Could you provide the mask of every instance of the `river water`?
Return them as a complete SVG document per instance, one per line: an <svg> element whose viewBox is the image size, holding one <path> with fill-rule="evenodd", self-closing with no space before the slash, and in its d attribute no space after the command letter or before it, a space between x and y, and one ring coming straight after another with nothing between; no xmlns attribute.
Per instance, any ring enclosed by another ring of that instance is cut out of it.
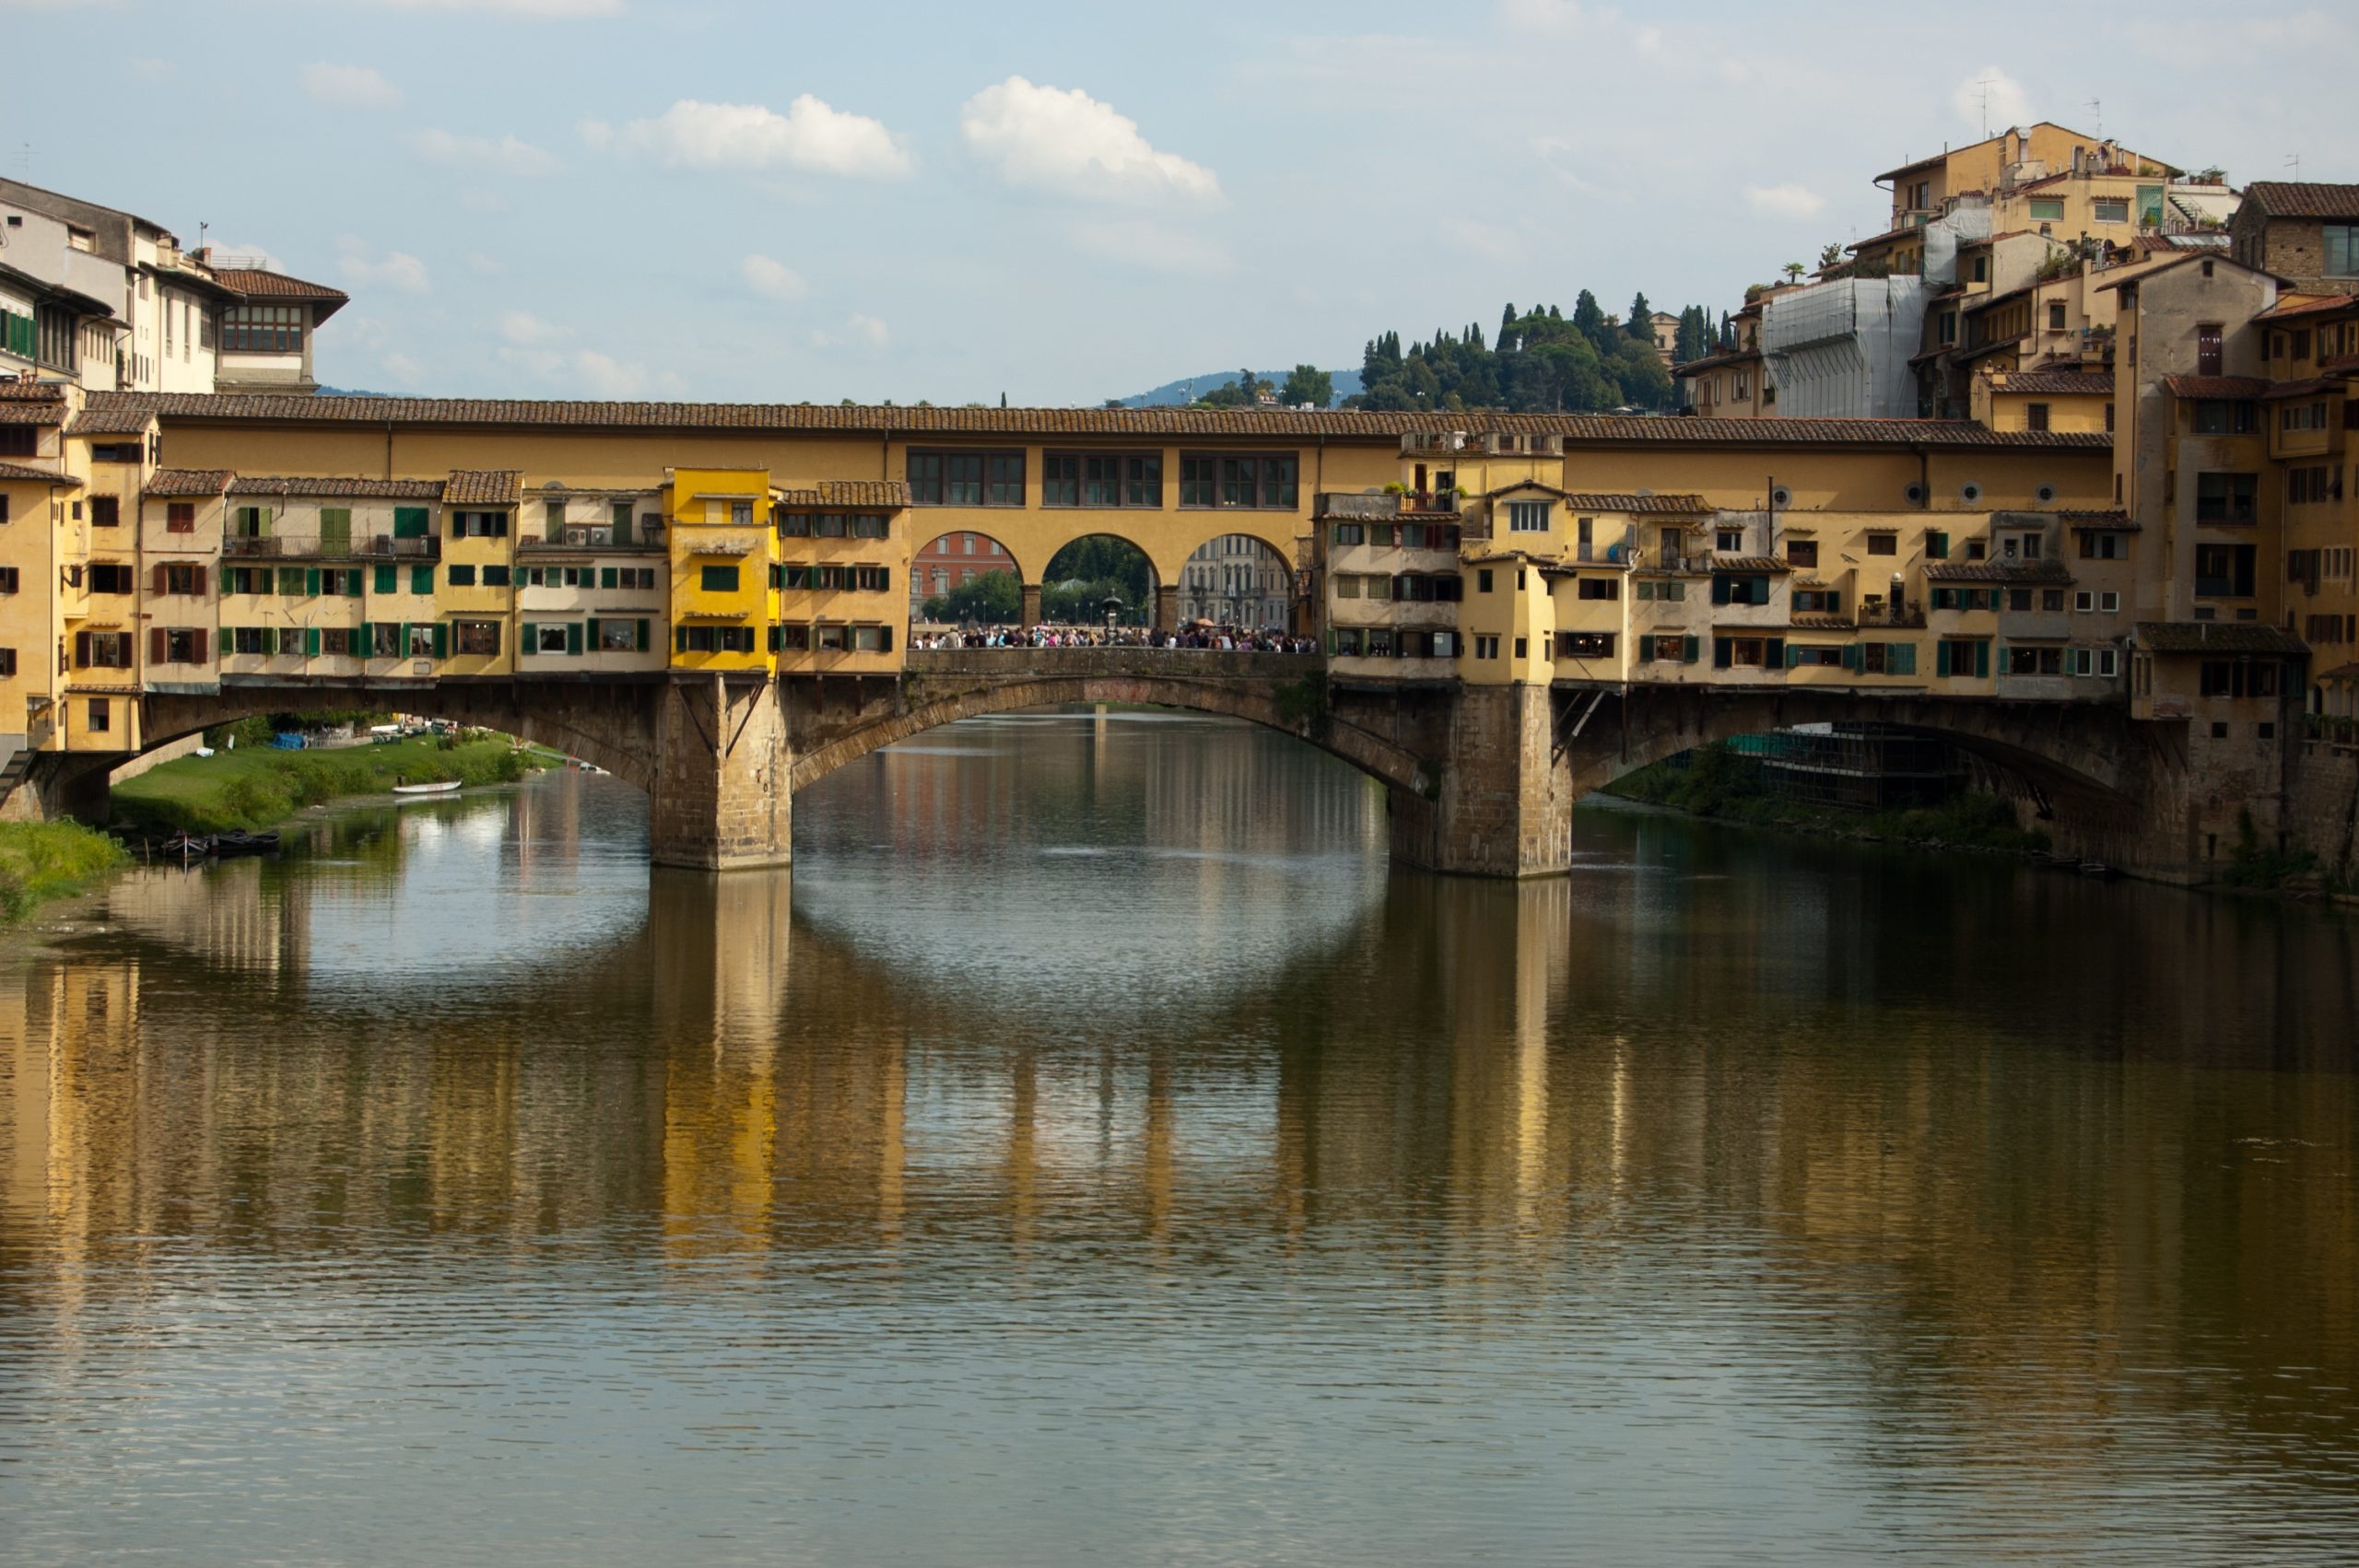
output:
<svg viewBox="0 0 2359 1568"><path fill-rule="evenodd" d="M865 759L798 799L793 873L650 873L641 801L610 779L565 774L476 798L311 819L279 860L128 874L80 922L20 939L0 963L0 1554L9 1561L1009 1562L1813 1562L1908 1553L1925 1562L2309 1562L2359 1556L2358 923L2332 912L2090 882L2004 862L1799 842L1625 811L1583 812L1573 876L1517 888L1388 870L1381 797L1356 774L1282 736L1217 720L1075 713L970 720Z"/></svg>

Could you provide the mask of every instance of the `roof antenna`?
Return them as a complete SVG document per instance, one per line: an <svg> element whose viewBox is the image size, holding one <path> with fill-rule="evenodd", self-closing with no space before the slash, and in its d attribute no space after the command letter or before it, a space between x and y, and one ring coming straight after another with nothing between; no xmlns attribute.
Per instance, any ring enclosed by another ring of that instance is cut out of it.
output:
<svg viewBox="0 0 2359 1568"><path fill-rule="evenodd" d="M2301 176L2300 172L2301 156L2298 152L2290 156L2285 161L2285 167L2292 168L2294 182L2300 183Z"/></svg>
<svg viewBox="0 0 2359 1568"><path fill-rule="evenodd" d="M29 141L22 144L20 157L23 183L31 184L31 174L33 145Z"/></svg>
<svg viewBox="0 0 2359 1568"><path fill-rule="evenodd" d="M1982 137L1987 140L1989 136L1988 115L1990 89L1999 78L1995 76L1987 76L1978 80L1977 85L1980 88L1979 101Z"/></svg>
<svg viewBox="0 0 2359 1568"><path fill-rule="evenodd" d="M2103 141L2101 99L2094 98L2088 101L2088 106L2092 109L2094 123L2093 128L2098 141Z"/></svg>

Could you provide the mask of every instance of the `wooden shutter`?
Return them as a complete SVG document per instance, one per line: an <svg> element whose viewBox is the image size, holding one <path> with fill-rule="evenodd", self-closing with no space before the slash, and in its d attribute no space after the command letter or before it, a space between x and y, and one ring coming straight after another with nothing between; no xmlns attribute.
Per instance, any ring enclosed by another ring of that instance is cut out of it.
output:
<svg viewBox="0 0 2359 1568"><path fill-rule="evenodd" d="M566 626L567 640L567 653L570 656L581 656L584 650L583 624L577 622L567 622Z"/></svg>
<svg viewBox="0 0 2359 1568"><path fill-rule="evenodd" d="M389 594L396 591L398 578L398 568L392 564L380 564L374 569L374 590L381 594Z"/></svg>
<svg viewBox="0 0 2359 1568"><path fill-rule="evenodd" d="M1916 671L1916 645L1912 643L1894 643L1886 645L1886 673L1894 674L1914 674Z"/></svg>
<svg viewBox="0 0 2359 1568"><path fill-rule="evenodd" d="M266 655L276 655L279 650L279 635L276 627L265 627L261 629L262 652Z"/></svg>
<svg viewBox="0 0 2359 1568"><path fill-rule="evenodd" d="M167 641L167 632L161 628L151 628L149 641L149 661L151 664L161 664L166 661Z"/></svg>
<svg viewBox="0 0 2359 1568"><path fill-rule="evenodd" d="M632 529L633 524L632 509L628 503L619 503L615 506L613 515L613 543L617 545L628 545L633 543Z"/></svg>
<svg viewBox="0 0 2359 1568"><path fill-rule="evenodd" d="M91 634L86 631L76 633L74 640L74 661L76 667L85 668L89 667L90 660Z"/></svg>
<svg viewBox="0 0 2359 1568"><path fill-rule="evenodd" d="M1990 646L1987 639L1975 643L1975 673L1979 677L1987 677L1989 673L1989 657Z"/></svg>
<svg viewBox="0 0 2359 1568"><path fill-rule="evenodd" d="M1845 646L1842 651L1842 667L1848 672L1860 673L1863 671L1863 649L1861 644L1855 643Z"/></svg>
<svg viewBox="0 0 2359 1568"><path fill-rule="evenodd" d="M495 538L506 538L509 534L509 516L504 510L493 514L491 536Z"/></svg>
<svg viewBox="0 0 2359 1568"><path fill-rule="evenodd" d="M588 651L594 653L602 650L602 624L600 618L593 617L586 622L585 645Z"/></svg>
<svg viewBox="0 0 2359 1568"><path fill-rule="evenodd" d="M202 665L209 663L209 634L205 628L197 628L191 632L192 649L192 662Z"/></svg>
<svg viewBox="0 0 2359 1568"><path fill-rule="evenodd" d="M373 624L363 621L354 631L353 653L357 656L366 659L373 654Z"/></svg>
<svg viewBox="0 0 2359 1568"><path fill-rule="evenodd" d="M306 597L317 597L321 594L322 579L320 568L306 568L303 574L304 592Z"/></svg>
<svg viewBox="0 0 2359 1568"><path fill-rule="evenodd" d="M425 537L430 532L428 509L421 507L396 507L394 510L393 538Z"/></svg>
<svg viewBox="0 0 2359 1568"><path fill-rule="evenodd" d="M312 626L304 629L304 646L303 650L306 657L317 658L320 654L322 648L322 635L320 627Z"/></svg>
<svg viewBox="0 0 2359 1568"><path fill-rule="evenodd" d="M256 523L256 536L266 538L271 536L272 519L272 509L265 507L259 507L254 509Z"/></svg>
<svg viewBox="0 0 2359 1568"><path fill-rule="evenodd" d="M159 598L167 594L167 568L159 563L153 568L152 593Z"/></svg>
<svg viewBox="0 0 2359 1568"><path fill-rule="evenodd" d="M466 535L465 532L466 526L465 521L466 515L464 511L454 510L451 513L452 526L452 538L456 539L464 539Z"/></svg>
<svg viewBox="0 0 2359 1568"><path fill-rule="evenodd" d="M880 628L880 651L891 652L893 645L893 629L889 625Z"/></svg>
<svg viewBox="0 0 2359 1568"><path fill-rule="evenodd" d="M438 620L432 626L432 657L439 661L449 658L450 636L450 623Z"/></svg>
<svg viewBox="0 0 2359 1568"><path fill-rule="evenodd" d="M414 594L431 594L434 591L434 568L430 564L412 567L410 591Z"/></svg>
<svg viewBox="0 0 2359 1568"><path fill-rule="evenodd" d="M198 597L207 594L208 568L206 565L199 564L194 567L194 591Z"/></svg>
<svg viewBox="0 0 2359 1568"><path fill-rule="evenodd" d="M1656 638L1650 635L1641 635L1638 639L1638 648L1637 658L1640 662L1653 661Z"/></svg>
<svg viewBox="0 0 2359 1568"><path fill-rule="evenodd" d="M687 651L687 628L683 626L675 627L675 651L683 654Z"/></svg>
<svg viewBox="0 0 2359 1568"><path fill-rule="evenodd" d="M1715 647L1715 668L1724 669L1732 667L1732 658L1731 640L1727 638L1716 638L1714 641Z"/></svg>
<svg viewBox="0 0 2359 1568"><path fill-rule="evenodd" d="M651 649L651 622L646 619L639 619L636 624L636 645L638 650L643 652Z"/></svg>
<svg viewBox="0 0 2359 1568"><path fill-rule="evenodd" d="M617 586L617 569L612 567L604 567L600 572L600 584L603 589L613 590Z"/></svg>
<svg viewBox="0 0 2359 1568"><path fill-rule="evenodd" d="M398 637L395 657L406 660L410 655L412 623L399 623Z"/></svg>
<svg viewBox="0 0 2359 1568"><path fill-rule="evenodd" d="M1790 667L1784 638L1772 638L1765 639L1765 668Z"/></svg>
<svg viewBox="0 0 2359 1568"><path fill-rule="evenodd" d="M537 623L522 623L520 626L520 643L518 651L520 655L538 652Z"/></svg>
<svg viewBox="0 0 2359 1568"><path fill-rule="evenodd" d="M1690 635L1684 638L1684 661L1691 664L1697 662L1700 659L1700 637Z"/></svg>

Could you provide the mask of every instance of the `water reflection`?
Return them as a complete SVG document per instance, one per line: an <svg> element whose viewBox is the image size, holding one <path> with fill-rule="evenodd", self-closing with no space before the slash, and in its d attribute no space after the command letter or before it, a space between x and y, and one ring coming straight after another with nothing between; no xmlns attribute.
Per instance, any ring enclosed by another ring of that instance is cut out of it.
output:
<svg viewBox="0 0 2359 1568"><path fill-rule="evenodd" d="M0 985L0 1508L39 1554L632 1556L704 1531L697 1557L772 1556L782 1527L816 1557L1536 1557L1580 1543L1615 1560L1907 1550L1962 1559L2315 1555L2359 1538L2359 1216L2349 920L1963 862L1797 845L1623 813L1585 821L1576 876L1521 887L1386 874L1379 803L1356 778L1277 738L1230 726L1080 717L964 724L854 769L798 802L798 872L713 878L644 870L637 802L611 783L569 776L490 799L339 818L283 860L126 877L98 930L21 954Z"/></svg>

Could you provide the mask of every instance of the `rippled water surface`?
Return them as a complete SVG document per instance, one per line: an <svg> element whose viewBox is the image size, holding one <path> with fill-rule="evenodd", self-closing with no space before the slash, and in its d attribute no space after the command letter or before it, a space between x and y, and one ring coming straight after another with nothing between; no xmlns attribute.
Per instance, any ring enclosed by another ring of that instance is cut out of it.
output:
<svg viewBox="0 0 2359 1568"><path fill-rule="evenodd" d="M2095 883L2013 865L1802 844L1625 812L1585 812L1572 877L1518 888L1389 871L1381 797L1338 764L1250 727L1153 716L1024 715L966 722L858 763L798 799L795 872L710 878L646 870L642 802L612 780L559 775L511 792L322 819L281 860L128 875L87 923L15 940L0 960L0 1556L12 1561L1074 1562L1794 1562L1907 1554L1926 1562L2311 1562L2359 1558L2359 1105L2353 1089L2359 932L2338 914Z"/></svg>

